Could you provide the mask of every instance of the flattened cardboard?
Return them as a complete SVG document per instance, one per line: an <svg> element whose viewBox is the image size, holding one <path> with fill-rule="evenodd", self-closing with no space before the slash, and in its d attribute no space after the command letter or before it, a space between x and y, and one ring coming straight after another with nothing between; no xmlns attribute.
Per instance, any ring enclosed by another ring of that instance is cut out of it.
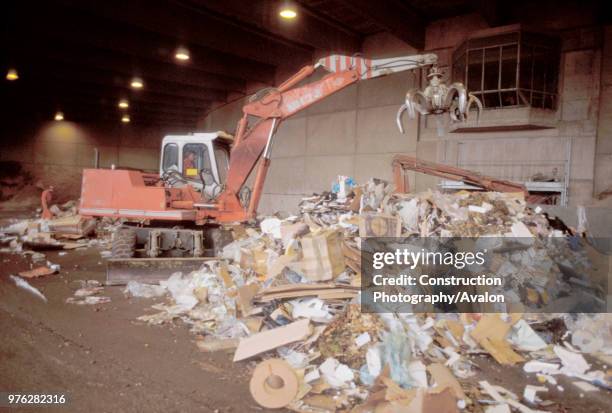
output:
<svg viewBox="0 0 612 413"><path fill-rule="evenodd" d="M252 304L252 300L259 290L259 286L256 284L249 284L238 288L237 293L237 303L240 310L243 316L248 316L253 308Z"/></svg>
<svg viewBox="0 0 612 413"><path fill-rule="evenodd" d="M18 273L20 277L32 279L30 278L36 278L53 274L56 272L54 270L45 266L43 266L27 271L20 272Z"/></svg>
<svg viewBox="0 0 612 413"><path fill-rule="evenodd" d="M273 261L268 271L267 278L274 278L281 273L284 269L286 267L291 263L297 260L297 255L282 255Z"/></svg>
<svg viewBox="0 0 612 413"><path fill-rule="evenodd" d="M452 389L447 388L442 391L437 393L433 392L429 392L421 388L417 388L416 395L409 405L403 409L394 411L405 413L458 413L457 400L454 395Z"/></svg>
<svg viewBox="0 0 612 413"><path fill-rule="evenodd" d="M464 342L463 341L464 325L459 322L455 320L446 320L445 325L448 330L456 340L460 343Z"/></svg>
<svg viewBox="0 0 612 413"><path fill-rule="evenodd" d="M516 363L524 361L524 358L513 350L505 338L512 324L504 322L498 314L485 314L470 334L498 363L505 365L512 365Z"/></svg>
<svg viewBox="0 0 612 413"><path fill-rule="evenodd" d="M220 262L219 269L219 274L224 284L227 289L231 289L235 284L233 280L228 271L227 266L224 262Z"/></svg>
<svg viewBox="0 0 612 413"><path fill-rule="evenodd" d="M486 337L499 340L503 340L506 336L511 328L511 324L504 322L498 314L484 314L476 326L469 334L477 341L479 341Z"/></svg>
<svg viewBox="0 0 612 413"><path fill-rule="evenodd" d="M293 239L297 238L306 234L311 230L306 224L302 223L296 223L294 224L282 224L280 228L281 237L283 245L287 246L289 242Z"/></svg>
<svg viewBox="0 0 612 413"><path fill-rule="evenodd" d="M354 196L349 206L349 209L354 212L359 212L361 203L361 199L363 194L363 189L360 187L354 187L353 190Z"/></svg>
<svg viewBox="0 0 612 413"><path fill-rule="evenodd" d="M449 369L445 366L439 363L434 363L427 366L427 370L431 375L433 380L437 385L436 389L442 390L445 388L451 388L456 398L459 399L465 400L466 396L462 389L460 384Z"/></svg>

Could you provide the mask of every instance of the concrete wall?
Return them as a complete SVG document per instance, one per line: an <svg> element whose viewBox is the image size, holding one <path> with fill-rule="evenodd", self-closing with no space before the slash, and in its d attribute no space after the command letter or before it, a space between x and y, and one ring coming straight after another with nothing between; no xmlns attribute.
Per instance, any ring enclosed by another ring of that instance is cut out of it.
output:
<svg viewBox="0 0 612 413"><path fill-rule="evenodd" d="M602 52L601 77L600 90L600 100L595 157L594 180L594 191L596 195L604 191L612 190L612 26L607 26L604 31L604 36Z"/></svg>
<svg viewBox="0 0 612 413"><path fill-rule="evenodd" d="M444 132L443 136L439 136L432 118L422 119L418 148L419 156L425 159L464 167L502 178L524 182L537 173L551 175L556 171L558 178L563 176L565 161L570 162L569 201L570 205L591 204L595 183L594 167L597 136L598 115L600 111L600 79L604 75L601 69L601 52L597 37L597 30L571 29L563 31L559 91L559 103L556 111L517 109L485 110L482 117L486 122L495 119L506 124L520 124L535 116L548 121L553 127L549 129L522 131L455 133ZM435 21L427 28L426 47L439 55L442 68L450 68L453 49L459 45L474 28L481 29L485 24L476 14ZM421 190L435 185L438 180L420 175L417 178L417 189ZM605 185L606 166L602 166L596 185ZM608 165L610 157L603 144L601 151L602 164ZM550 27L539 27L540 30L557 28L558 22L552 22ZM420 150L422 145L428 149Z"/></svg>
<svg viewBox="0 0 612 413"><path fill-rule="evenodd" d="M2 133L0 144L0 161L19 161L32 176L46 186L55 185L62 197L75 198L80 195L81 169L94 166L94 148L98 148L100 153L100 166L108 168L112 165L151 170L158 170L159 149L163 133L158 129L145 130L133 128L129 125L108 130L87 128L77 124L63 121L64 122L51 122L23 130L8 130Z"/></svg>

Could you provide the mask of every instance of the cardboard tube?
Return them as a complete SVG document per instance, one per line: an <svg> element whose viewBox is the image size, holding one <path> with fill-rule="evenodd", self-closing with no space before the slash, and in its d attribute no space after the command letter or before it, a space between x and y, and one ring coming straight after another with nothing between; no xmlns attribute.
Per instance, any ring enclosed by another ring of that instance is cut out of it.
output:
<svg viewBox="0 0 612 413"><path fill-rule="evenodd" d="M268 359L259 364L254 371L250 383L250 391L255 401L263 407L271 409L281 408L289 404L296 397L299 387L299 382L296 374L292 367L282 359Z"/></svg>

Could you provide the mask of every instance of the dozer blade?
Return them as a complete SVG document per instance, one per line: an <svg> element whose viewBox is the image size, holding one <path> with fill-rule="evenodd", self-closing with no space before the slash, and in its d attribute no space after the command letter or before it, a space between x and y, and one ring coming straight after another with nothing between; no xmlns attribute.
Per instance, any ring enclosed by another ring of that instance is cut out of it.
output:
<svg viewBox="0 0 612 413"><path fill-rule="evenodd" d="M160 280L164 280L171 276L174 272L181 272L184 274L200 269L206 261L214 260L217 258L211 257L205 258L141 258L119 259L107 259L107 285L124 285L131 281L136 281L149 284L157 284Z"/></svg>

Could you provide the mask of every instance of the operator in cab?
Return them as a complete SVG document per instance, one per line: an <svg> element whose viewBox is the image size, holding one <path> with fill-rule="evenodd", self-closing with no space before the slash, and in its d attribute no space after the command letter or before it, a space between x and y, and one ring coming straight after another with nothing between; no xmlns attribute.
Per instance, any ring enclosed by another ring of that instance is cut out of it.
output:
<svg viewBox="0 0 612 413"><path fill-rule="evenodd" d="M197 167L195 162L196 158L196 154L192 151L188 151L184 154L183 165L183 175L186 176L192 176L197 175L197 171L196 169Z"/></svg>

